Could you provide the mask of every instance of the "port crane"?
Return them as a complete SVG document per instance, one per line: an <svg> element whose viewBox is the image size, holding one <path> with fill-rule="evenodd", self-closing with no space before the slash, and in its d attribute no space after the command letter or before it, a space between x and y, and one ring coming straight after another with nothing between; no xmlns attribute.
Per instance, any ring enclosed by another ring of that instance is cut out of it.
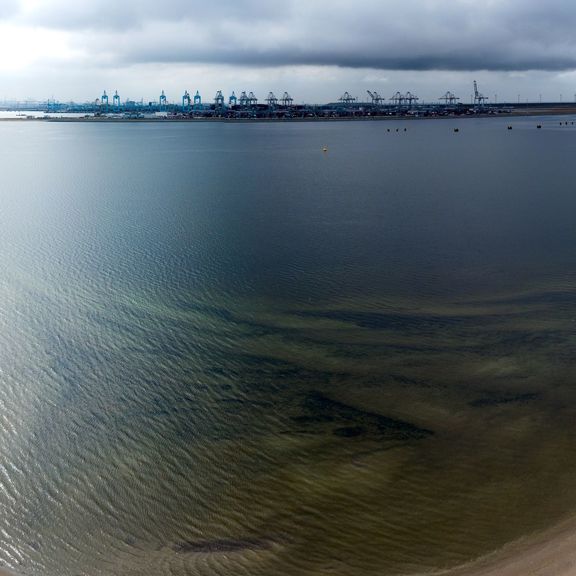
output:
<svg viewBox="0 0 576 576"><path fill-rule="evenodd" d="M285 92L280 100L281 105L286 106L292 106L293 102L293 98L290 96L288 92Z"/></svg>
<svg viewBox="0 0 576 576"><path fill-rule="evenodd" d="M401 106L403 105L405 101L405 97L398 91L389 99L397 106Z"/></svg>
<svg viewBox="0 0 576 576"><path fill-rule="evenodd" d="M484 94L479 93L476 80L475 79L473 83L474 89L474 105L477 106L483 106L483 105L488 99L489 98L483 95Z"/></svg>
<svg viewBox="0 0 576 576"><path fill-rule="evenodd" d="M182 98L182 108L186 110L190 107L191 103L191 98L189 92L186 90Z"/></svg>
<svg viewBox="0 0 576 576"><path fill-rule="evenodd" d="M199 93L199 91L197 91L193 99L195 108L201 107L202 99Z"/></svg>
<svg viewBox="0 0 576 576"><path fill-rule="evenodd" d="M402 94L398 90L389 100L393 101L396 106L402 106L407 105L410 107L418 101L420 98L413 94L409 90L406 94Z"/></svg>
<svg viewBox="0 0 576 576"><path fill-rule="evenodd" d="M120 96L118 95L118 91L116 90L114 95L113 98L113 105L114 109L118 110L120 107Z"/></svg>
<svg viewBox="0 0 576 576"><path fill-rule="evenodd" d="M339 101L345 104L351 104L355 102L356 102L356 98L351 96L348 92L345 92L339 99Z"/></svg>
<svg viewBox="0 0 576 576"><path fill-rule="evenodd" d="M247 95L246 91L243 91L238 99L238 101L241 107L242 106L247 107L256 105L258 101L253 92L248 93Z"/></svg>
<svg viewBox="0 0 576 576"><path fill-rule="evenodd" d="M241 106L246 107L244 106L248 106L248 96L246 92L247 91L242 91L239 97L238 101L240 105Z"/></svg>
<svg viewBox="0 0 576 576"><path fill-rule="evenodd" d="M460 98L456 97L452 92L448 91L443 95L443 96L438 99L444 101L446 105L453 105L457 103L457 102Z"/></svg>
<svg viewBox="0 0 576 576"><path fill-rule="evenodd" d="M236 97L234 90L229 98L229 106L236 106L237 104L237 95Z"/></svg>
<svg viewBox="0 0 576 576"><path fill-rule="evenodd" d="M164 90L162 90L162 92L159 98L159 104L160 108L166 107L167 103L167 99Z"/></svg>
<svg viewBox="0 0 576 576"><path fill-rule="evenodd" d="M385 98L383 97L377 92L376 91L372 92L370 90L366 90L372 100L372 104L376 105L380 105L384 102Z"/></svg>
<svg viewBox="0 0 576 576"><path fill-rule="evenodd" d="M278 103L278 99L274 94L273 92L269 92L268 96L266 99L266 101L269 107L272 108L276 107Z"/></svg>
<svg viewBox="0 0 576 576"><path fill-rule="evenodd" d="M218 90L214 99L214 101L216 108L220 108L224 106L224 98L223 94L221 90Z"/></svg>
<svg viewBox="0 0 576 576"><path fill-rule="evenodd" d="M109 103L108 95L107 94L105 89L101 98L101 105L107 108Z"/></svg>
<svg viewBox="0 0 576 576"><path fill-rule="evenodd" d="M415 95L413 95L409 90L404 97L405 102L407 103L410 108L414 104L416 104L419 99L420 98Z"/></svg>

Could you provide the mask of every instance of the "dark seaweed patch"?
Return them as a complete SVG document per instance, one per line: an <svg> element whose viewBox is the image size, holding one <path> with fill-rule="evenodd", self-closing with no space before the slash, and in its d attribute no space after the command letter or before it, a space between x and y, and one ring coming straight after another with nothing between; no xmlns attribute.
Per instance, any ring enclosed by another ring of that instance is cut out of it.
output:
<svg viewBox="0 0 576 576"><path fill-rule="evenodd" d="M192 554L199 553L227 553L240 552L250 550L263 550L271 548L271 541L264 539L255 539L247 538L245 539L216 539L210 540L188 541L176 543L173 547L174 551L180 553L188 553Z"/></svg>
<svg viewBox="0 0 576 576"><path fill-rule="evenodd" d="M431 383L425 380L421 379L410 378L402 375L392 374L390 377L396 382L403 385L413 386L427 388L431 387L432 385Z"/></svg>
<svg viewBox="0 0 576 576"><path fill-rule="evenodd" d="M360 436L366 432L365 428L361 426L352 426L339 428L334 429L333 434L337 436L348 438Z"/></svg>
<svg viewBox="0 0 576 576"><path fill-rule="evenodd" d="M309 425L311 424L332 422L336 419L334 417L327 414L316 414L314 415L306 415L296 416L292 417L292 421L299 424Z"/></svg>
<svg viewBox="0 0 576 576"><path fill-rule="evenodd" d="M307 425L317 428L327 424L331 426L333 435L349 438L361 436L371 436L379 439L396 440L411 440L420 439L430 436L433 432L404 421L391 418L372 412L360 409L332 399L319 392L312 392L306 396L302 404L304 414L291 419L301 425Z"/></svg>
<svg viewBox="0 0 576 576"><path fill-rule="evenodd" d="M447 316L428 314L414 314L347 311L333 311L299 312L299 316L333 320L343 322L351 323L363 328L374 330L385 330L423 333L440 329L453 328L472 324L476 326L480 323L484 324L500 320L501 316L488 316L476 317L460 315Z"/></svg>
<svg viewBox="0 0 576 576"><path fill-rule="evenodd" d="M226 358L234 364L233 370L219 369L218 375L224 375L237 378L240 374L243 379L250 379L254 382L260 383L268 381L295 380L301 383L305 382L324 383L330 382L335 377L344 377L349 375L344 373L316 370L303 368L295 364L267 356L261 356L249 354L229 354ZM211 369L204 369L205 374L216 373Z"/></svg>
<svg viewBox="0 0 576 576"><path fill-rule="evenodd" d="M524 393L526 394L510 395L498 395L490 397L481 398L470 402L469 405L473 407L480 407L495 406L516 403L523 403L532 401L538 399L541 395L538 393Z"/></svg>

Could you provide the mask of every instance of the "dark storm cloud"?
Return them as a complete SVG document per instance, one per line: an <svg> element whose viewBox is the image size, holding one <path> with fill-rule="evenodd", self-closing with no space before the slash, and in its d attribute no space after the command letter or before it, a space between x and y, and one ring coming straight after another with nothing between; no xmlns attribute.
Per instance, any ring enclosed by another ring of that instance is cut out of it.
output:
<svg viewBox="0 0 576 576"><path fill-rule="evenodd" d="M211 3L206 1L190 0L92 0L72 3L68 0L46 0L29 15L29 21L34 24L66 30L105 30L127 31L144 26L146 23L170 21L175 22L188 19L196 21L244 20L281 17L289 3L266 3L259 0L221 0Z"/></svg>
<svg viewBox="0 0 576 576"><path fill-rule="evenodd" d="M576 67L576 4L571 0L487 0L478 3L468 0L405 0L401 1L365 0L360 3L338 0L289 0L273 3L256 0L222 0L212 3L189 0L138 0L104 0L72 4L66 0L47 0L28 16L30 22L44 26L79 31L79 46L108 64L158 63L168 62L230 64L253 66L316 65L397 70L568 70Z"/></svg>

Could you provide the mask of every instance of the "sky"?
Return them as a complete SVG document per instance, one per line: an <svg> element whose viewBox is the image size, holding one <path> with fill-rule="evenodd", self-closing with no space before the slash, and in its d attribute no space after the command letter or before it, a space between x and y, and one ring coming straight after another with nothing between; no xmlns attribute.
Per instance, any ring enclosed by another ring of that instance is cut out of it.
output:
<svg viewBox="0 0 576 576"><path fill-rule="evenodd" d="M576 101L576 1L568 0L306 0L94 0L0 0L0 99L55 99L61 101L94 101L105 89L111 95L117 89L122 99L157 101L162 89L170 101L180 101L184 90L201 93L205 101L211 101L218 89L227 97L232 92L253 91L261 101L272 90L278 97L288 90L295 102L334 102L346 91L361 100L368 100L367 89L389 98L398 91L415 93L423 101L434 102L449 89L464 102L470 102L474 79L490 102Z"/></svg>

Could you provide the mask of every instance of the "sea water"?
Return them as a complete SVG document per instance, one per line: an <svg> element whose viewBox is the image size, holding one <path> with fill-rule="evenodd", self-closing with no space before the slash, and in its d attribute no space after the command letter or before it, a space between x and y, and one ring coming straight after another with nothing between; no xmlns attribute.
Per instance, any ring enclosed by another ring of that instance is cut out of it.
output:
<svg viewBox="0 0 576 576"><path fill-rule="evenodd" d="M5 122L0 129L0 562L24 575L354 576L389 576L455 566L554 523L576 510L576 398L574 361L576 350L576 190L573 172L576 131L569 116L544 118L284 123L111 123Z"/></svg>

